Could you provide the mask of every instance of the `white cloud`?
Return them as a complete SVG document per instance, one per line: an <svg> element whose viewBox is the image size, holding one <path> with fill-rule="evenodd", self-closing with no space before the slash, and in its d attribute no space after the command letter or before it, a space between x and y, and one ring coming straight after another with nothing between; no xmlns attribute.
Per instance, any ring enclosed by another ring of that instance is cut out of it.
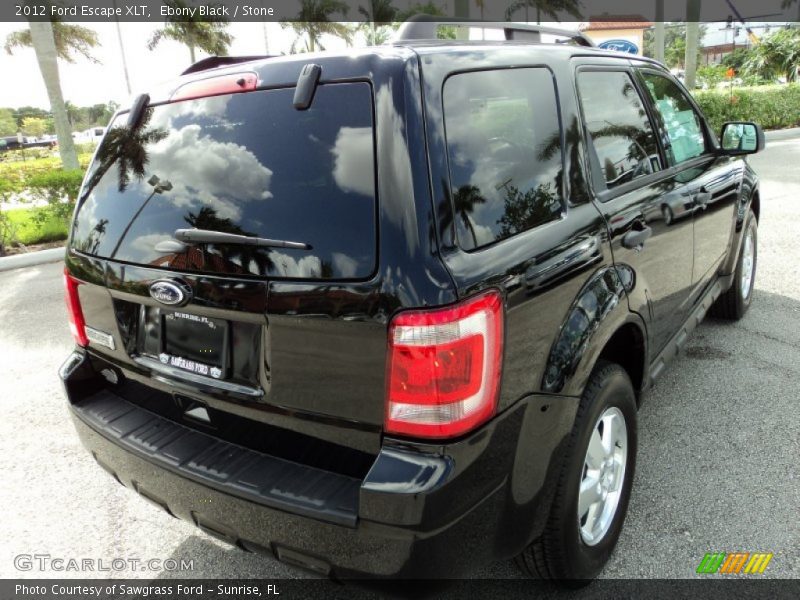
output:
<svg viewBox="0 0 800 600"><path fill-rule="evenodd" d="M340 276L344 278L351 278L355 277L358 269L358 261L341 253L335 252L332 255L332 260L337 276Z"/></svg>
<svg viewBox="0 0 800 600"><path fill-rule="evenodd" d="M371 197L374 195L374 176L373 137L371 128L364 128L342 127L337 134L335 144L331 151L334 156L334 167L333 176L338 186L345 192L354 192Z"/></svg>
<svg viewBox="0 0 800 600"><path fill-rule="evenodd" d="M154 248L157 243L166 240L172 240L173 236L172 233L164 232L162 233L155 233L138 236L134 239L131 245L132 249L146 256L150 256L155 252Z"/></svg>
<svg viewBox="0 0 800 600"><path fill-rule="evenodd" d="M241 218L241 202L271 198L269 190L272 171L260 163L254 154L242 146L234 143L214 141L211 137L201 135L201 127L195 123L170 132L165 139L152 146L150 150L151 164L156 165L159 172L155 173L162 181L169 181L173 188L163 195L177 206L195 206L199 204L216 209L218 217L236 219Z"/></svg>
<svg viewBox="0 0 800 600"><path fill-rule="evenodd" d="M320 258L316 256L306 256L298 260L286 254L275 251L271 253L271 258L275 266L275 273L280 276L286 277L307 278L321 278L322 266Z"/></svg>

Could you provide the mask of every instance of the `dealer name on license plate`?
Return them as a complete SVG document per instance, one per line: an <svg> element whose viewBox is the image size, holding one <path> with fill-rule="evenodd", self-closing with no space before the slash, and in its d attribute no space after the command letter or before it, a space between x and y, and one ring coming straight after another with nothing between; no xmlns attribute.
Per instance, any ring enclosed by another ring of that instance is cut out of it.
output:
<svg viewBox="0 0 800 600"><path fill-rule="evenodd" d="M218 379L222 376L222 370L218 367L208 365L195 361L181 357L163 353L159 355L160 362L167 365L189 371L200 375L212 377Z"/></svg>

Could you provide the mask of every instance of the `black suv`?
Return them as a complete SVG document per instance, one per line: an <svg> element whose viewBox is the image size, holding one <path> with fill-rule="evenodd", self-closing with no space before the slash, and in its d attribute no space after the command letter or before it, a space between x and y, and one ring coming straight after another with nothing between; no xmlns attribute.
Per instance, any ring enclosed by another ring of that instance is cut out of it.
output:
<svg viewBox="0 0 800 600"><path fill-rule="evenodd" d="M164 510L232 543L332 577L458 575L490 561L515 557L526 572L549 578L587 580L600 572L619 537L631 492L637 445L637 408L644 394L707 312L737 320L752 300L760 200L757 178L743 157L764 147L764 133L753 123L727 123L719 142L691 97L663 66L645 58L593 49L578 35L561 44L535 41L553 31L508 26L506 42L427 41L411 26L395 44L361 50L257 59L208 59L115 116L86 176L71 231L65 271L66 297L77 347L60 370L78 433L99 464L121 482Z"/></svg>

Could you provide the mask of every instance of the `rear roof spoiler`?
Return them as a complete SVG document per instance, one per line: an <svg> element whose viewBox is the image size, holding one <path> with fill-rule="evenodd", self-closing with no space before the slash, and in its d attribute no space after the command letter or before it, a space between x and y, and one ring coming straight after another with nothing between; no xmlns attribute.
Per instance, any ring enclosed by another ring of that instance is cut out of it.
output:
<svg viewBox="0 0 800 600"><path fill-rule="evenodd" d="M182 72L181 75L186 75L219 67L231 65L258 60L273 58L276 55L255 55L251 56L214 56L208 57L194 63Z"/></svg>
<svg viewBox="0 0 800 600"><path fill-rule="evenodd" d="M412 16L402 24L392 42L399 42L417 40L436 40L438 26L449 26L470 27L488 29L500 29L504 31L506 41L522 41L541 42L541 33L563 37L578 45L589 47L595 47L594 43L585 35L578 31L555 27L504 22L490 22L478 21L462 18L446 18L421 14Z"/></svg>

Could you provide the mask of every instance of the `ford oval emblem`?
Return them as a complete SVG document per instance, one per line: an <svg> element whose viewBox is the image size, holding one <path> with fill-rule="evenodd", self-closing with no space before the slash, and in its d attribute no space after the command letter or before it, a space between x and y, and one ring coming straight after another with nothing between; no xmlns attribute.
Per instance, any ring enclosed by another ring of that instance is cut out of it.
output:
<svg viewBox="0 0 800 600"><path fill-rule="evenodd" d="M150 285L149 292L152 298L163 304L174 306L180 306L188 302L191 297L191 288L185 283L173 280L159 280L154 282Z"/></svg>
<svg viewBox="0 0 800 600"><path fill-rule="evenodd" d="M599 48L612 51L623 52L633 54L638 54L639 50L638 45L628 40L620 39L615 39L604 41L598 45Z"/></svg>

